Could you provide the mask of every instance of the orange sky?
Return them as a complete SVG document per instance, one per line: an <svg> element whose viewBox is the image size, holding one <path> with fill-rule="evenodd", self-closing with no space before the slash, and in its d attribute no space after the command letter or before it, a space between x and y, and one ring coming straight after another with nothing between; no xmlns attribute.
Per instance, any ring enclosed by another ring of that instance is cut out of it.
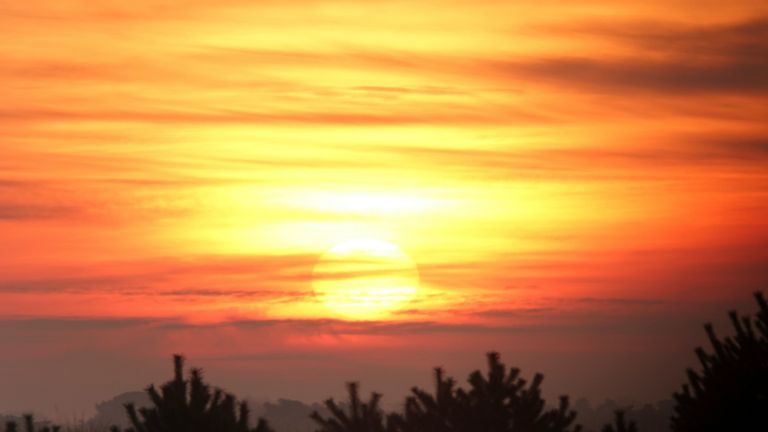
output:
<svg viewBox="0 0 768 432"><path fill-rule="evenodd" d="M91 403L164 377L169 352L182 351L218 375L223 384L248 395L318 399L342 388L343 381L356 378L396 398L439 362L459 375L481 364L483 351L494 349L529 372L545 371L551 389L576 395L664 397L677 387L704 319L715 318L768 284L768 176L768 8L763 1L538 2L470 1L415 2L190 0L182 1L0 1L0 192L0 339L9 352L0 359L1 387L25 387L14 395L0 390L0 409L86 410ZM396 310L348 319L322 303L312 286L313 265L332 247L355 237L395 244L418 265L419 292ZM47 391L50 379L64 387L85 381L81 397L65 399L66 389ZM322 377L295 373L294 367L325 371ZM69 366L67 377L58 376L49 363ZM649 383L652 373L667 378Z"/></svg>

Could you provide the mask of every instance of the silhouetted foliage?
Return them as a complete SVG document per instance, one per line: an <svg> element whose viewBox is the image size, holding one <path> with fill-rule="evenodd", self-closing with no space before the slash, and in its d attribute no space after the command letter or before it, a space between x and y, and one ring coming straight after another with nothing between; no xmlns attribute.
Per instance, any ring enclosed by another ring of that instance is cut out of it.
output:
<svg viewBox="0 0 768 432"><path fill-rule="evenodd" d="M540 388L544 375L536 374L530 385L520 377L520 370L516 368L509 369L501 362L497 353L489 353L487 357L488 361L488 372L486 377L478 370L472 373L469 378L470 389L455 388L455 381L451 378L444 378L442 369L435 369L435 394L432 395L418 388L412 390L413 395L406 400L405 411L400 421L402 431L451 431L462 432L466 431L513 432L523 431L540 432L551 432L580 431L580 426L569 429L577 414L569 408L569 399L561 396L558 409L545 409L545 402L542 398Z"/></svg>
<svg viewBox="0 0 768 432"><path fill-rule="evenodd" d="M349 399L347 406L338 405L333 398L326 399L325 405L332 415L325 419L319 412L315 411L311 414L311 418L320 426L319 432L386 432L391 429L387 427L387 421L384 413L379 406L381 395L373 392L368 402L361 401L357 382L347 383Z"/></svg>
<svg viewBox="0 0 768 432"><path fill-rule="evenodd" d="M568 397L561 397L559 407L555 409L545 409L545 402L541 397L540 386L544 377L538 373L530 385L520 377L518 368L507 370L496 352L488 355L488 376L476 371L469 376L469 390L457 388L453 379L444 377L443 370L435 369L435 395L418 388L411 389L413 394L406 399L404 413L387 416L378 408L380 396L374 393L367 404L360 402L356 384L349 384L350 401L348 413L330 398L326 403L333 417L325 419L314 413L313 417L321 426L320 432L478 432L578 432L580 427L570 428L577 414L569 408Z"/></svg>
<svg viewBox="0 0 768 432"><path fill-rule="evenodd" d="M31 414L23 415L24 432L60 432L60 426L45 426L37 428L34 422L34 418ZM8 421L5 426L5 432L20 432L18 428L17 422L13 421Z"/></svg>
<svg viewBox="0 0 768 432"><path fill-rule="evenodd" d="M672 429L676 432L737 431L768 431L768 305L762 293L757 292L755 297L759 306L755 319L745 316L740 317L735 311L729 314L736 334L722 339L718 338L711 324L706 324L705 329L714 352L709 353L700 347L695 350L701 364L702 371L687 370L689 384L684 385L682 391L674 394L676 401L675 413L672 418Z"/></svg>
<svg viewBox="0 0 768 432"><path fill-rule="evenodd" d="M625 413L622 411L616 411L613 425L607 425L604 427L602 432L638 432L635 422L631 421L627 422L625 419Z"/></svg>
<svg viewBox="0 0 768 432"><path fill-rule="evenodd" d="M217 389L212 390L203 380L200 369L191 369L189 381L183 378L183 358L177 354L174 358L175 375L173 379L164 384L159 391L152 385L145 390L154 406L137 409L131 402L125 405L132 427L129 431L140 432L272 432L263 419L259 419L257 426L253 430L249 426L249 408L245 402L238 403L234 396Z"/></svg>
<svg viewBox="0 0 768 432"><path fill-rule="evenodd" d="M467 425L462 414L463 404L466 400L464 391L456 388L454 378L445 378L442 368L435 368L435 396L416 387L412 388L413 395L408 397L405 402L404 414L392 416L392 421L398 431L445 431L462 430Z"/></svg>

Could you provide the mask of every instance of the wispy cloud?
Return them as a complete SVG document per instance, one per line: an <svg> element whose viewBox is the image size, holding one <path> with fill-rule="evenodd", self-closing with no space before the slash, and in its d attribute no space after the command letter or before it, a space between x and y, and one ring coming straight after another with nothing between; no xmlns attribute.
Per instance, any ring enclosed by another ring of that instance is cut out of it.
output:
<svg viewBox="0 0 768 432"><path fill-rule="evenodd" d="M158 319L140 318L131 317L125 318L105 317L107 318L85 317L65 317L61 318L47 317L21 317L19 318L4 318L0 319L0 331L6 331L23 332L28 331L61 332L85 330L102 330L107 331L126 328L144 327L157 323Z"/></svg>
<svg viewBox="0 0 768 432"><path fill-rule="evenodd" d="M63 206L48 206L32 204L10 204L0 203L0 220L12 220L17 221L47 219L56 219L67 218L77 214L78 210L76 208Z"/></svg>
<svg viewBox="0 0 768 432"><path fill-rule="evenodd" d="M586 24L568 27L569 32L622 42L636 49L634 55L603 58L577 56L542 58L531 61L503 61L498 63L499 70L510 74L523 76L536 80L552 81L568 87L606 91L631 90L638 92L686 93L707 92L736 92L748 95L768 90L768 61L764 54L768 49L768 20L762 17L728 25L700 26L649 23L621 25Z"/></svg>

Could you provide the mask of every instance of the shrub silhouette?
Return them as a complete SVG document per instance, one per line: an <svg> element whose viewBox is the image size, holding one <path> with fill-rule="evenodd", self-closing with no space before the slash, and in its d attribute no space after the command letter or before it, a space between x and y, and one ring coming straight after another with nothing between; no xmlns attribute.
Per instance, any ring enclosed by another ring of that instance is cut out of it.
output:
<svg viewBox="0 0 768 432"><path fill-rule="evenodd" d="M174 378L161 386L159 392L152 384L146 390L154 407L137 409L131 402L125 405L132 427L127 431L136 432L273 432L263 419L259 419L256 428L249 428L249 408L245 402L238 403L235 397L218 389L211 390L202 378L202 372L198 369L191 369L189 381L183 378L183 356L174 355Z"/></svg>
<svg viewBox="0 0 768 432"><path fill-rule="evenodd" d="M639 432L635 423L631 421L627 423L625 419L625 413L622 411L617 411L615 414L614 425L607 425L603 428L602 432Z"/></svg>
<svg viewBox="0 0 768 432"><path fill-rule="evenodd" d="M754 319L746 316L741 317L734 311L730 312L730 319L736 334L722 339L718 338L711 324L706 324L705 329L714 352L710 354L700 347L695 350L701 364L702 371L687 370L689 383L683 386L682 391L674 395L676 401L675 412L671 420L672 430L676 432L738 431L743 432L768 430L768 304L760 292L754 294L760 309Z"/></svg>
<svg viewBox="0 0 768 432"><path fill-rule="evenodd" d="M373 392L368 402L362 402L359 396L358 383L352 382L347 384L349 399L348 407L338 405L332 397L323 402L332 415L326 419L316 411L311 414L311 418L320 426L319 432L386 432L391 430L385 417L386 416L379 406L381 395Z"/></svg>
<svg viewBox="0 0 768 432"><path fill-rule="evenodd" d="M55 425L53 426L45 426L39 429L35 427L33 415L28 414L23 416L24 420L24 432L60 432L60 427ZM5 426L5 432L18 432L18 424L14 421L8 421Z"/></svg>

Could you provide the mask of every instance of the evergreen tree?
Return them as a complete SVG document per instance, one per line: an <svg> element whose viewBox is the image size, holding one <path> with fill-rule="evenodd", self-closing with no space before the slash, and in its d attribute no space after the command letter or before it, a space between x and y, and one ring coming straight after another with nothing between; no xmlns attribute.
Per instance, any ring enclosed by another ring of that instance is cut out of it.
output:
<svg viewBox="0 0 768 432"><path fill-rule="evenodd" d="M635 422L631 421L627 422L625 419L625 413L622 411L616 411L615 416L614 425L607 425L603 428L603 432L638 432Z"/></svg>
<svg viewBox="0 0 768 432"><path fill-rule="evenodd" d="M183 357L174 355L174 378L161 386L159 392L152 384L146 390L154 407L138 409L131 403L125 405L132 427L129 431L134 432L272 432L263 419L259 419L255 429L249 428L249 408L245 402L238 403L235 397L218 389L212 390L203 380L200 369L191 369L189 381L183 378Z"/></svg>
<svg viewBox="0 0 768 432"><path fill-rule="evenodd" d="M464 408L458 396L459 390L455 388L455 380L449 377L445 378L442 368L435 368L435 395L416 387L412 388L412 396L406 397L403 415L396 414L390 419L396 430L404 432L444 432L458 430L468 422L464 417Z"/></svg>
<svg viewBox="0 0 768 432"><path fill-rule="evenodd" d="M401 432L560 432L579 431L581 427L570 428L577 414L569 408L568 397L562 396L557 409L545 409L545 402L541 397L540 386L544 377L538 373L530 385L523 379L519 377L520 371L515 368L507 370L505 365L501 362L497 353L488 353L488 373L486 377L479 370L472 373L469 378L470 389L466 390L455 387L455 381L451 378L445 378L441 369L435 371L435 396L417 388L412 389L413 395L407 398L404 413L393 417L391 423Z"/></svg>
<svg viewBox="0 0 768 432"><path fill-rule="evenodd" d="M40 428L36 428L34 421L34 417L30 414L23 415L24 423L24 432L60 432L60 426L44 426ZM14 421L8 421L5 426L5 432L18 432L18 424Z"/></svg>
<svg viewBox="0 0 768 432"><path fill-rule="evenodd" d="M348 407L337 404L333 398L326 399L325 405L331 413L331 417L325 418L316 411L311 414L311 418L320 426L319 432L388 432L386 416L379 406L381 395L373 392L368 402L362 402L359 396L358 384L353 382L347 384L349 399Z"/></svg>
<svg viewBox="0 0 768 432"><path fill-rule="evenodd" d="M704 325L713 351L707 353L701 346L695 350L701 365L701 371L687 370L689 383L683 386L682 391L674 395L676 402L675 413L672 418L672 429L676 432L738 431L743 432L768 430L768 304L760 292L755 294L759 309L754 319L746 316L740 317L735 311L728 314L736 334L722 339L717 336L711 324Z"/></svg>

